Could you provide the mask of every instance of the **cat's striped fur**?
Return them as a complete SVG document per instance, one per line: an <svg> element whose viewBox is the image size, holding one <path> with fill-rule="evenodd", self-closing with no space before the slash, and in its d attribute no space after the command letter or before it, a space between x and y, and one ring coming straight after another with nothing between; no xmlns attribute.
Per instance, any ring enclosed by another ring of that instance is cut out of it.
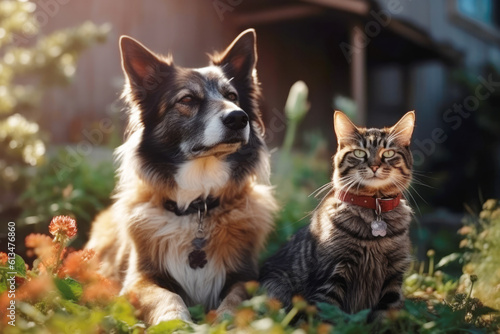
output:
<svg viewBox="0 0 500 334"><path fill-rule="evenodd" d="M404 200L393 210L382 214L382 218L387 224L387 235L383 237L372 236L370 224L375 218L375 211L338 200L339 190L357 195L380 197L394 197L408 188L411 180L412 157L409 148L415 117L413 112L408 112L394 127L379 129L356 128L342 112L335 112L334 125L339 145L334 158L333 188L314 212L310 224L296 233L280 251L266 261L261 271L260 281L270 296L279 299L286 307L290 307L292 296L301 295L310 303L325 302L335 304L345 311L351 313L370 308L372 319L388 309L401 307L403 300L401 289L404 274L410 264L410 251L409 228L412 210Z"/></svg>

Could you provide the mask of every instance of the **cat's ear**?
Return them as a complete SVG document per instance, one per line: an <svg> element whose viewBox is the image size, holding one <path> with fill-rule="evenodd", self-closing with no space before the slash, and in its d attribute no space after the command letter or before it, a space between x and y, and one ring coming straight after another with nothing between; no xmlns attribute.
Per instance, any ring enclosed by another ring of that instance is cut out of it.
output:
<svg viewBox="0 0 500 334"><path fill-rule="evenodd" d="M352 140L355 136L354 135L359 132L357 128L343 112L336 110L334 114L334 127L335 133L337 137L337 142L339 143L342 141Z"/></svg>
<svg viewBox="0 0 500 334"><path fill-rule="evenodd" d="M411 139L415 123L415 111L410 111L403 116L390 130L390 134L394 141L403 146L409 146Z"/></svg>

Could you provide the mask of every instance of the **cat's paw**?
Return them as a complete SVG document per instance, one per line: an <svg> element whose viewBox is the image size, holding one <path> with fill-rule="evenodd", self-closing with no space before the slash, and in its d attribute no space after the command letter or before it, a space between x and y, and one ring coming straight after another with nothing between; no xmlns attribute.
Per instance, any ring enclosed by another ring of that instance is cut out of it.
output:
<svg viewBox="0 0 500 334"><path fill-rule="evenodd" d="M235 313L233 309L226 307L219 307L216 311L216 322L221 322L227 318L229 317L233 317Z"/></svg>
<svg viewBox="0 0 500 334"><path fill-rule="evenodd" d="M379 310L375 311L373 310L368 314L367 321L368 323L379 322L385 318L386 318L387 314L387 311L383 311Z"/></svg>

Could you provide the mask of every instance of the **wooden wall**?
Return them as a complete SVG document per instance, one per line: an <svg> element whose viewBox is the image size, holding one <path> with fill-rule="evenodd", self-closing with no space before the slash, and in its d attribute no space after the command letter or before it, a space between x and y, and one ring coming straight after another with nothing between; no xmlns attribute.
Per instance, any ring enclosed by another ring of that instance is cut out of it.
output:
<svg viewBox="0 0 500 334"><path fill-rule="evenodd" d="M99 121L110 116L112 111L120 107L118 101L123 83L123 76L120 65L118 42L119 36L125 34L138 39L151 49L160 53L172 53L177 64L196 67L205 65L208 59L205 53L224 48L239 32L232 28L229 22L230 11L225 12L222 21L214 8L212 1L132 0L123 1L113 0L88 0L84 1L70 0L42 0L52 5L45 9L39 6L37 10L46 12L49 18L43 29L46 34L57 29L75 26L89 20L98 24L108 23L112 25L112 30L105 44L98 45L85 52L79 61L74 81L70 87L52 90L45 98L41 122L43 128L49 132L53 143L80 140L82 131L96 126Z"/></svg>

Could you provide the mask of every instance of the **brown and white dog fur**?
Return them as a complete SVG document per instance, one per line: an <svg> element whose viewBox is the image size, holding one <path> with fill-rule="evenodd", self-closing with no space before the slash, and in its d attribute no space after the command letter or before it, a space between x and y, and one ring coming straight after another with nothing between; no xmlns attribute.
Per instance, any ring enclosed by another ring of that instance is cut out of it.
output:
<svg viewBox="0 0 500 334"><path fill-rule="evenodd" d="M157 55L132 38L124 36L120 40L122 65L126 78L124 97L128 105L128 125L123 145L117 149L116 155L120 164L114 204L95 219L87 247L95 250L102 262L101 269L103 274L121 283L121 294L132 293L136 296L145 321L152 324L171 319L190 320L189 306L202 304L206 310L216 309L218 314L230 313L246 296L243 282L258 279L258 254L273 226L273 217L276 205L269 182L269 155L263 139L264 130L257 101L260 94L255 67L257 59L255 31L250 29L239 35L224 52L211 56L210 66L197 69L183 68L174 65L171 58ZM199 198L205 199L209 196L220 199L220 205L208 211L203 221L206 244L205 249L207 262L205 266L194 269L189 265L188 255L193 249L192 243L198 227L198 214L179 215L164 208L164 201L174 201L180 210L188 208L191 202Z"/></svg>

